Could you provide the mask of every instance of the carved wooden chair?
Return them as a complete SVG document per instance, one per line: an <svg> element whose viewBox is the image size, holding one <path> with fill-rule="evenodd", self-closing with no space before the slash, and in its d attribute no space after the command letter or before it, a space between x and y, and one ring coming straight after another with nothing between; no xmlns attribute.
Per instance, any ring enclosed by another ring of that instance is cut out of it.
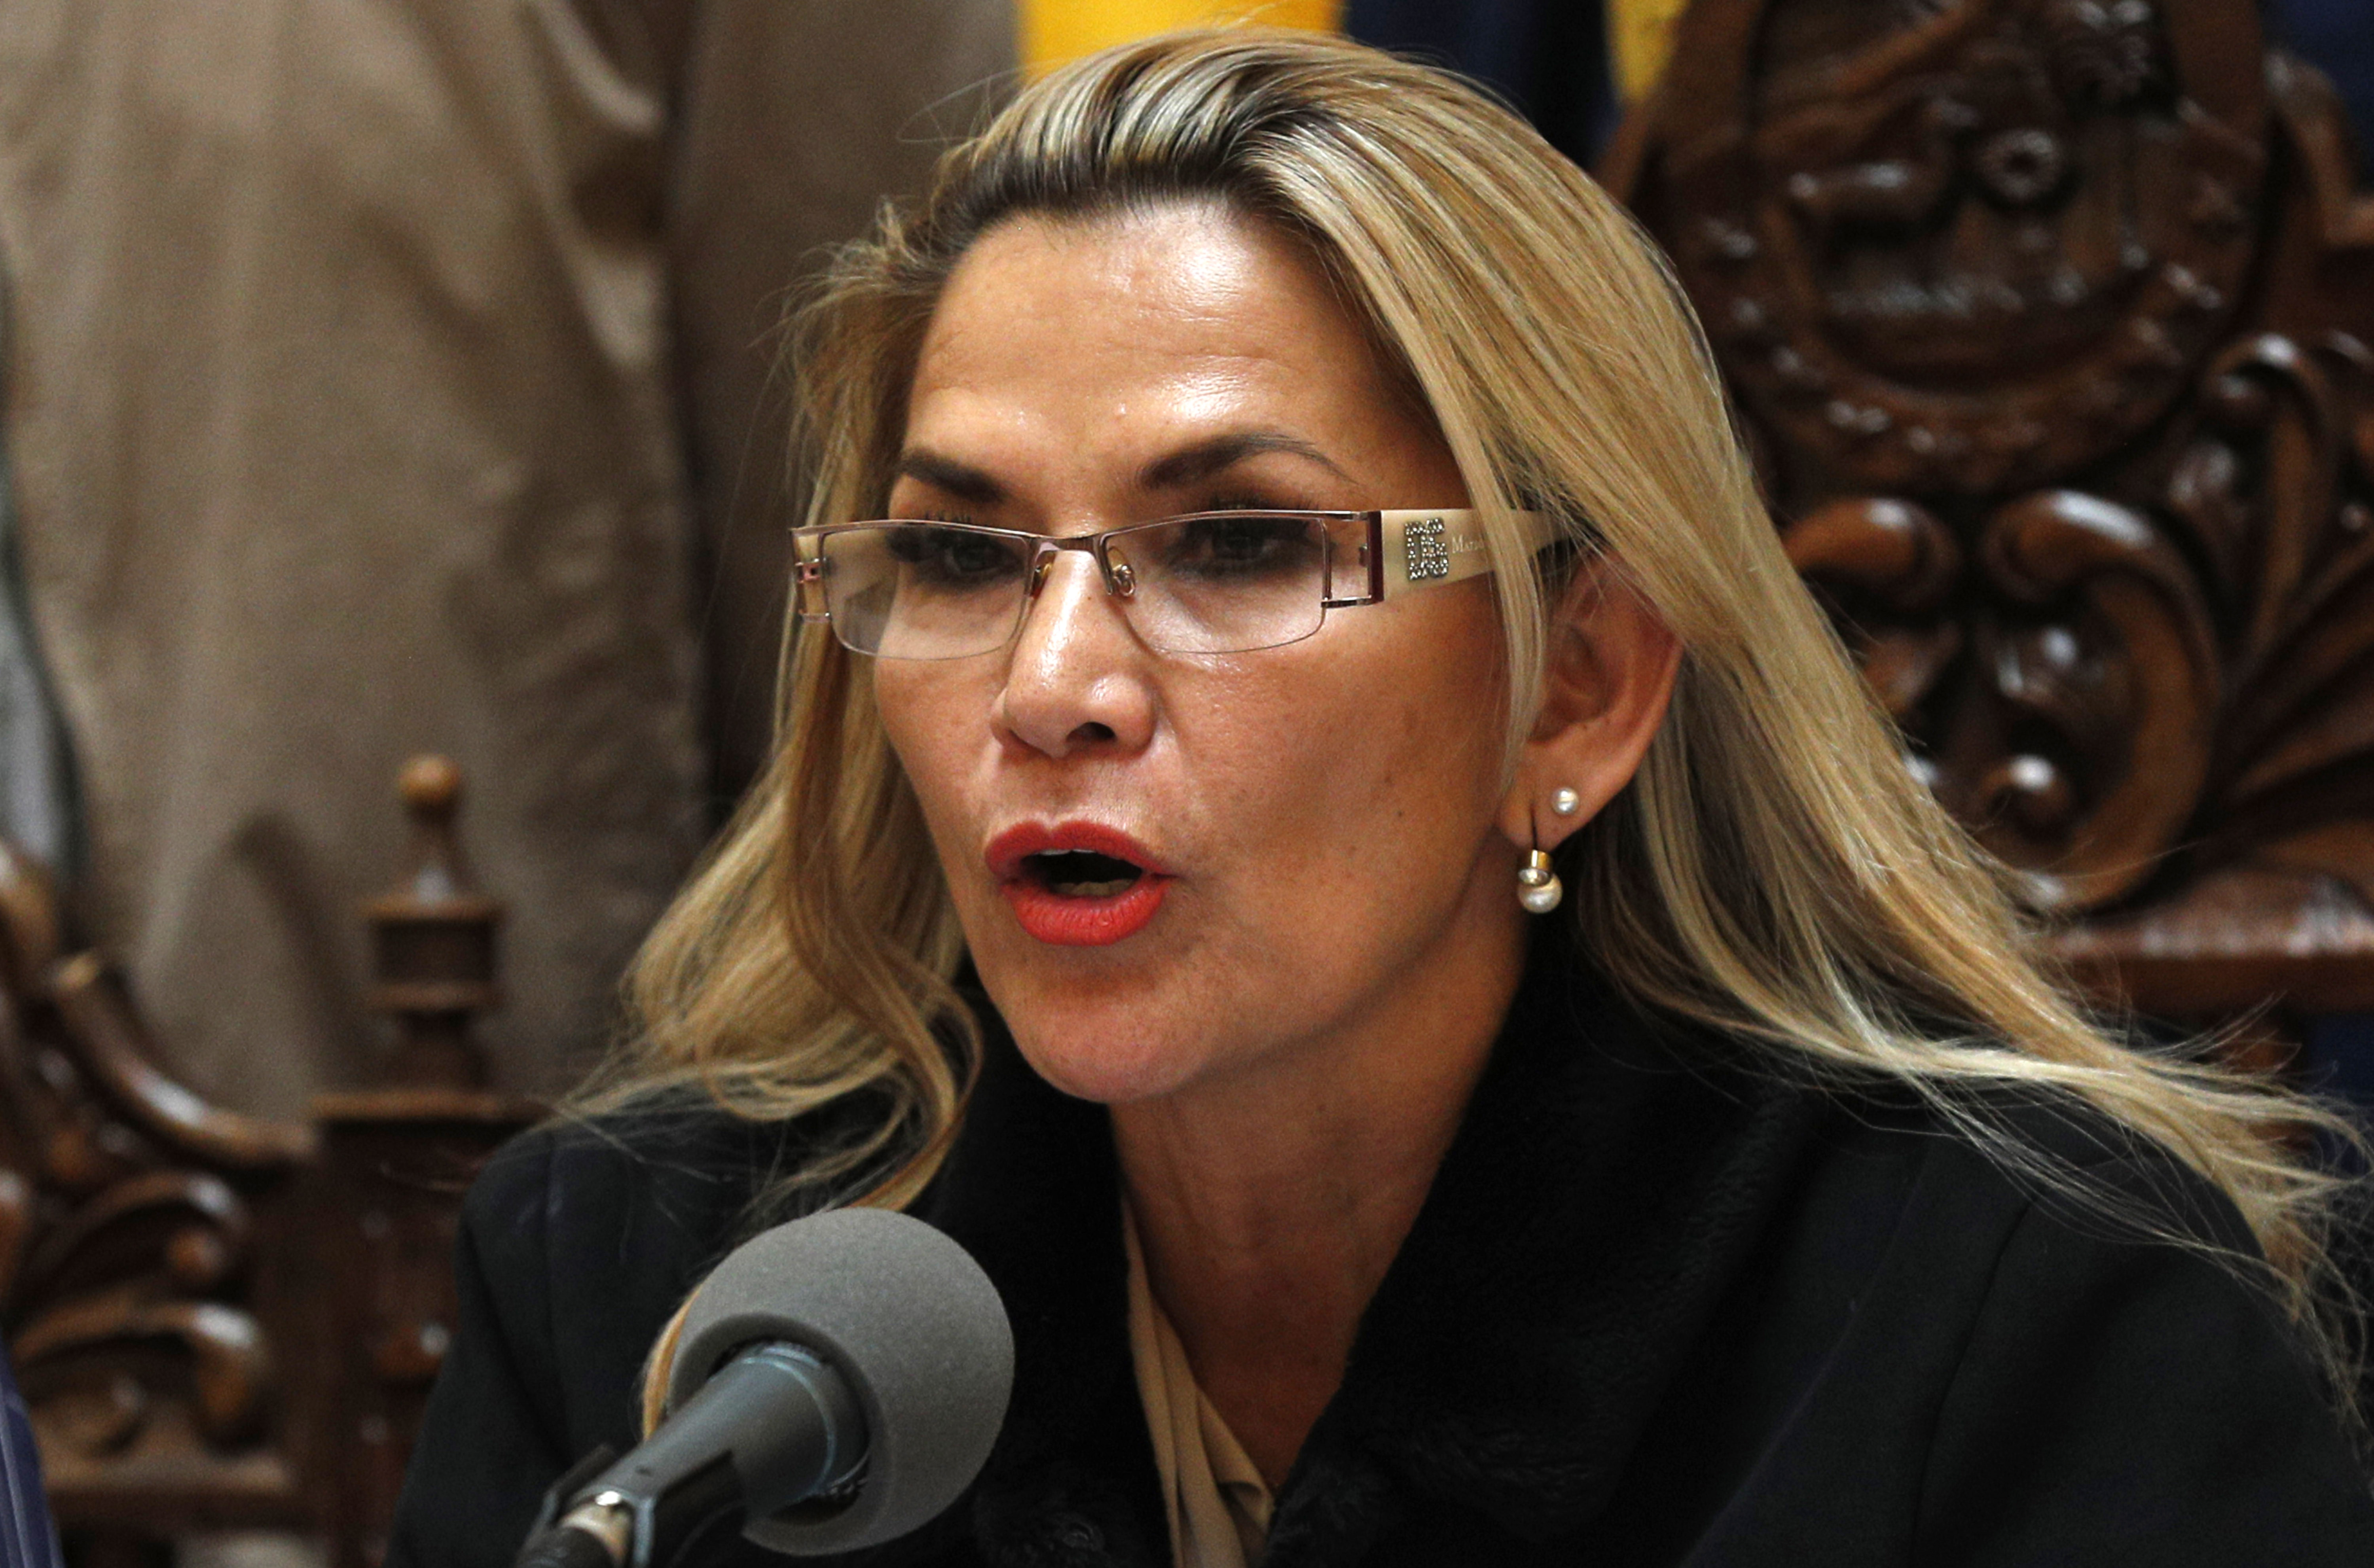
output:
<svg viewBox="0 0 2374 1568"><path fill-rule="evenodd" d="M268 1528L327 1537L340 1567L376 1562L426 1391L441 1361L453 1308L450 1263L459 1197L484 1154L534 1116L534 1107L484 1091L468 1021L495 1001L496 904L469 888L454 843L458 778L441 759L417 759L402 783L416 825L414 858L400 886L369 908L379 981L372 1002L397 1022L400 1048L386 1089L323 1097L308 1126L258 1121L210 1106L166 1076L120 977L100 955L65 947L56 899L42 870L0 847L0 1317L33 1415L54 1510L71 1557L86 1564L163 1562L175 1537L201 1529Z"/></svg>
<svg viewBox="0 0 2374 1568"><path fill-rule="evenodd" d="M2374 200L2360 194L2341 106L2316 71L2267 47L2251 0L1699 0L1680 22L1671 75L1611 149L1605 177L1665 247L1708 327L1794 559L1830 603L1875 693L1909 735L1908 760L1990 848L2029 872L2039 902L2063 919L2059 950L2085 980L2146 1012L2194 1023L2258 1014L2254 1050L2280 1060L2303 1016L2374 1007Z"/></svg>

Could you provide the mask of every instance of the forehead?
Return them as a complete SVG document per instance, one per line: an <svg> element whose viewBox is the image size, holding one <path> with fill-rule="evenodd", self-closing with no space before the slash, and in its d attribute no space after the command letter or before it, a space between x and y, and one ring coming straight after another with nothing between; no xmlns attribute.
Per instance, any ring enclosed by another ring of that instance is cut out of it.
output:
<svg viewBox="0 0 2374 1568"><path fill-rule="evenodd" d="M984 427L1061 425L1075 435L1089 426L1112 432L1184 419L1295 415L1310 424L1343 420L1385 401L1373 350L1323 270L1300 241L1214 204L1181 203L1088 218L1017 217L996 227L976 242L953 272L923 342L910 406L910 436L934 439Z"/></svg>

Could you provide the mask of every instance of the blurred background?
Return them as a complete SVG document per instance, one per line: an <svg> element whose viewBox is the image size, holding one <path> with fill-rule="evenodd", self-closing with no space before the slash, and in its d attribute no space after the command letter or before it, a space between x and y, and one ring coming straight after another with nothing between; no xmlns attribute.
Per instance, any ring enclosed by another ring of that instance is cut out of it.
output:
<svg viewBox="0 0 2374 1568"><path fill-rule="evenodd" d="M1028 72L1129 36L1232 16L1329 29L1439 59L1489 82L1586 165L1661 76L1680 0L19 0L0 16L0 280L6 287L6 591L0 594L0 829L57 868L82 935L122 958L175 1071L202 1094L246 1110L300 1116L317 1090L369 1080L376 1052L358 907L401 856L389 780L411 752L449 754L470 782L466 838L481 881L507 899L505 1007L484 1024L499 1082L549 1091L605 1038L617 971L766 751L796 475L788 472L775 330L795 284ZM2374 126L2374 10L2356 0L2274 0L2267 30L2324 68L2362 130ZM1938 12L1943 0L1857 0L1838 15Z"/></svg>
<svg viewBox="0 0 2374 1568"><path fill-rule="evenodd" d="M2245 1055L2374 1101L2374 207L2355 147L2374 145L2374 4L2355 0L10 0L0 32L0 835L53 870L60 951L109 954L159 1065L196 1100L146 1089L151 1130L125 1142L68 1090L106 1036L25 966L24 901L0 864L1 985L65 1054L0 1061L60 1104L0 1128L38 1154L0 1174L0 1313L20 1354L42 1302L86 1303L113 1263L33 1293L11 1272L52 1226L63 1258L157 1180L156 1141L268 1217L272 1181L305 1169L322 1095L384 1082L396 1051L363 907L403 872L431 902L472 883L501 899L501 1004L476 1024L494 1086L530 1096L560 1090L611 1035L620 968L767 755L798 474L789 459L778 329L804 278L1035 71L1177 25L1245 19L1342 31L1476 76L1636 206L1706 315L1788 539L1940 791L2069 923L2072 969L2187 1026L2226 1024ZM84 1521L114 1505L145 1428L116 1362L27 1378L46 1452L85 1454ZM287 1445L291 1417L182 1439L176 1519L300 1519L369 1562L369 1521L323 1524L324 1502L218 1503L258 1442ZM207 1260L159 1229L162 1273L283 1331L269 1268ZM409 837L394 780L422 752L460 765L461 853ZM422 1387L441 1350L432 1281L394 1351L372 1340L387 1388ZM2018 540L2085 541L2101 572L2039 584L2005 568ZM424 1208L409 1281L439 1279L451 1203ZM345 1422L400 1468L401 1398ZM420 1102L416 1124L510 1126L492 1113ZM214 1188L173 1199L232 1235ZM361 1205L374 1246L409 1223Z"/></svg>

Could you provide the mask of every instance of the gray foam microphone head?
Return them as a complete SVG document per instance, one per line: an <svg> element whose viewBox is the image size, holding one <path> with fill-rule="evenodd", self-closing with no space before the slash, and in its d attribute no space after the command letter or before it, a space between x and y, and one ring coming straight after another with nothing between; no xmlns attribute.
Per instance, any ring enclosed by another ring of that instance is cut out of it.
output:
<svg viewBox="0 0 2374 1568"><path fill-rule="evenodd" d="M986 1274L959 1245L922 1221L891 1211L847 1208L778 1225L742 1246L721 1263L691 1298L669 1380L668 1408L680 1408L735 1351L754 1341L787 1340L807 1347L829 1362L855 1391L870 1434L866 1470L855 1500L829 1512L803 1506L746 1523L745 1535L764 1547L802 1556L842 1552L891 1540L923 1526L954 1502L976 1476L1001 1428L1013 1375L1013 1340L1001 1299Z"/></svg>

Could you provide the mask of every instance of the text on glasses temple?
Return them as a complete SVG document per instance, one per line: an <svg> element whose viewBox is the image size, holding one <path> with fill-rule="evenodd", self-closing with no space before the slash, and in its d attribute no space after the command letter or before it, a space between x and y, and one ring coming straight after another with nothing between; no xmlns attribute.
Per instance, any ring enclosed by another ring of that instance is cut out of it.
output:
<svg viewBox="0 0 2374 1568"><path fill-rule="evenodd" d="M1384 591L1428 582L1460 580L1489 572L1493 565L1480 514L1473 509L1404 510L1385 510L1377 514L1382 545L1382 581L1375 586ZM1513 513L1529 554L1554 542L1556 531L1548 516L1528 510Z"/></svg>

